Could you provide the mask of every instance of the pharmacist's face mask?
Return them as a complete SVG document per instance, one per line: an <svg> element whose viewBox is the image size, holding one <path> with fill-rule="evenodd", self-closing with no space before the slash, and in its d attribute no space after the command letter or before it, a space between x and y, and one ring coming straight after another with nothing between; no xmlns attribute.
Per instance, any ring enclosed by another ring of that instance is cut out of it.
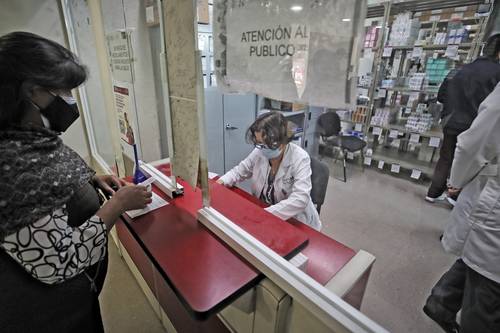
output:
<svg viewBox="0 0 500 333"><path fill-rule="evenodd" d="M61 133L66 131L79 117L79 113L77 104L75 98L71 96L64 96L54 95L53 101L45 108L40 110L45 127L57 132Z"/></svg>
<svg viewBox="0 0 500 333"><path fill-rule="evenodd" d="M256 144L255 146L260 152L263 156L269 160L274 159L280 156L281 152L280 148L272 149L262 144Z"/></svg>

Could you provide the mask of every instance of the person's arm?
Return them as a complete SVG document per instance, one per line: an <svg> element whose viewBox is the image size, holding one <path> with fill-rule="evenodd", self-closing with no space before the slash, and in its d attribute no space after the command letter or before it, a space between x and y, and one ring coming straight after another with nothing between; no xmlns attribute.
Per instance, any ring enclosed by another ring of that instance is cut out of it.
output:
<svg viewBox="0 0 500 333"><path fill-rule="evenodd" d="M258 149L254 149L246 158L220 178L218 182L228 187L234 186L236 184L252 177L254 165L259 153Z"/></svg>
<svg viewBox="0 0 500 333"><path fill-rule="evenodd" d="M2 248L30 274L36 279L47 284L56 284L61 283L81 273L86 269L104 258L107 248L107 227L98 216L94 216L75 229L67 224L67 213L64 207L55 210L49 215L6 237L0 244Z"/></svg>
<svg viewBox="0 0 500 333"><path fill-rule="evenodd" d="M310 163L310 158L306 155L297 162L295 167L296 171L294 175L294 183L292 188L292 192L288 198L272 206L265 208L265 210L279 217L284 220L286 220L304 212L310 200L310 192L312 187L311 178L312 173Z"/></svg>
<svg viewBox="0 0 500 333"><path fill-rule="evenodd" d="M447 91L449 82L449 78L445 78L440 87L438 91L437 98L437 99L440 103L445 104L447 101Z"/></svg>
<svg viewBox="0 0 500 333"><path fill-rule="evenodd" d="M481 104L479 114L468 130L459 135L450 177L450 185L452 188L461 189L480 173L483 167L484 167L500 154L500 108L497 103L500 99L496 95L500 94L500 88L497 88L490 96L493 98L487 98L483 104Z"/></svg>

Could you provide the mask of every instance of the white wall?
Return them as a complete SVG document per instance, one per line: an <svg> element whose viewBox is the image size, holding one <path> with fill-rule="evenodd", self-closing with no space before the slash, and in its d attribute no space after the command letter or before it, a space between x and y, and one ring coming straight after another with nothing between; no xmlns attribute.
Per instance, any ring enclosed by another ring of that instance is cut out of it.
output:
<svg viewBox="0 0 500 333"><path fill-rule="evenodd" d="M4 0L0 0L0 35L15 31L26 31L38 34L42 36L53 40L63 45L66 45L63 30L63 24L59 13L57 0L24 0L20 1ZM90 161L90 154L87 143L86 136L81 119L74 123L62 137L65 143L77 152L86 160Z"/></svg>

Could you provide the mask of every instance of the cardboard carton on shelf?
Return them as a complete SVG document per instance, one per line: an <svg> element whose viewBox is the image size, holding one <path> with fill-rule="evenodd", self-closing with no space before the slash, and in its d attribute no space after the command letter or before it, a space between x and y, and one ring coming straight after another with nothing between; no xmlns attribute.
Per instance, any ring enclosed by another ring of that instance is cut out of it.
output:
<svg viewBox="0 0 500 333"><path fill-rule="evenodd" d="M307 106L304 104L297 103L293 103L292 107L292 111L301 111L305 110Z"/></svg>
<svg viewBox="0 0 500 333"><path fill-rule="evenodd" d="M204 24L208 24L210 23L209 12L209 7L208 0L198 0L197 3L197 9L198 23Z"/></svg>
<svg viewBox="0 0 500 333"><path fill-rule="evenodd" d="M146 23L148 27L159 25L159 13L157 5L157 2L154 0L145 0L144 5L145 5Z"/></svg>

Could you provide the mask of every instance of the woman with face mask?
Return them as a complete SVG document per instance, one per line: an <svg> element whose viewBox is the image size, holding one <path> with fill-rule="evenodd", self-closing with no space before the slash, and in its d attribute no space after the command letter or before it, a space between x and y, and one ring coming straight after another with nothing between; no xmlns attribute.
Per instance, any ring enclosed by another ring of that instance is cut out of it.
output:
<svg viewBox="0 0 500 333"><path fill-rule="evenodd" d="M145 187L128 185L113 176L99 176L71 149L64 144L59 136L79 117L78 107L70 92L85 81L87 75L85 69L71 52L54 42L30 33L16 32L0 37L0 293L2 300L0 307L0 330L7 332L102 332L103 328L99 307L98 296L103 284L107 267L107 235L117 219L127 210L143 208L152 200ZM111 199L102 205L97 189L110 193Z"/></svg>
<svg viewBox="0 0 500 333"><path fill-rule="evenodd" d="M252 194L271 206L265 210L285 220L293 217L317 230L321 230L321 223L317 212L310 197L311 186L311 173L310 158L307 152L293 143L289 143L290 139L286 118L280 112L269 112L257 118L247 131L247 141L256 147L248 157L219 179L219 183L229 187L247 179L252 179Z"/></svg>

